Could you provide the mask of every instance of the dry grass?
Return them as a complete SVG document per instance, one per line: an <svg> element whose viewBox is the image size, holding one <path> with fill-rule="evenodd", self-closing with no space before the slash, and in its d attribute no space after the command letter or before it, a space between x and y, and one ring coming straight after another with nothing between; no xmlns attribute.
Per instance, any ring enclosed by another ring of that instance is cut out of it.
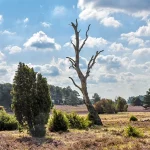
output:
<svg viewBox="0 0 150 150"><path fill-rule="evenodd" d="M63 133L63 132L56 133L52 133L48 132L46 138L33 138L24 133L20 133L17 131L7 132L9 131L1 132L0 133L0 150L51 150L55 149L66 150L81 150L85 149L90 150L149 150L150 148L150 114L148 111L147 113L141 112L134 112L132 113L123 113L108 115L101 115L102 120L104 125L103 127L96 126L90 129L86 130L71 130L68 132ZM131 125L139 128L143 131L144 135L144 137L139 138L125 137L124 134L124 128L128 126L128 124L132 124ZM137 117L139 121L135 122L129 122L129 119L131 115L133 115Z"/></svg>

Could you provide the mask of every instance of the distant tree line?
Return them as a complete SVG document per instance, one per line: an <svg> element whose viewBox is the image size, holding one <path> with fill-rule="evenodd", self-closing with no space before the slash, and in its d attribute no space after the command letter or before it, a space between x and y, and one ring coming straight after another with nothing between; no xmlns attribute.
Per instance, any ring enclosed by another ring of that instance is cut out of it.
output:
<svg viewBox="0 0 150 150"><path fill-rule="evenodd" d="M72 90L70 86L69 86L65 88L60 87L52 85L49 85L50 93L51 93L51 97L53 104L58 105L78 105L83 104L83 100L81 99L79 94L76 90ZM12 84L8 83L4 83L6 84L0 84L0 105L5 107L7 110L11 110L11 106L12 100L11 102L12 97L10 93L12 88Z"/></svg>
<svg viewBox="0 0 150 150"><path fill-rule="evenodd" d="M52 101L55 105L59 105L62 104L67 105L71 105L73 106L83 104L83 100L78 96L80 96L78 92L76 90L72 90L70 86L69 86L65 88L60 87L52 85L50 85L50 90Z"/></svg>
<svg viewBox="0 0 150 150"><path fill-rule="evenodd" d="M150 88L147 92L146 90L146 95L133 96L128 98L128 104L132 105L133 106L143 106L145 108L150 107Z"/></svg>

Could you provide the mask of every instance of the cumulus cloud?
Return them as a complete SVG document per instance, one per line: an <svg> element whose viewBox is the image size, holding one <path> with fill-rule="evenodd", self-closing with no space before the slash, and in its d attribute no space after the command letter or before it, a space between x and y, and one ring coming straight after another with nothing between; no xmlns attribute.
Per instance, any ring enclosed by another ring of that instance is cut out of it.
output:
<svg viewBox="0 0 150 150"><path fill-rule="evenodd" d="M3 17L4 16L0 15L0 25L3 21Z"/></svg>
<svg viewBox="0 0 150 150"><path fill-rule="evenodd" d="M23 21L24 23L28 23L29 22L29 18L25 18Z"/></svg>
<svg viewBox="0 0 150 150"><path fill-rule="evenodd" d="M133 53L134 56L143 57L144 56L149 58L150 54L150 48L139 48L141 49L134 50Z"/></svg>
<svg viewBox="0 0 150 150"><path fill-rule="evenodd" d="M0 34L3 35L15 35L16 33L15 32L11 32L7 30L3 30L5 31L0 31Z"/></svg>
<svg viewBox="0 0 150 150"><path fill-rule="evenodd" d="M58 50L62 47L58 44L54 42L56 41L54 39L47 36L44 32L40 31L34 34L33 35L32 37L28 39L26 43L24 43L24 47L27 48L31 48L35 50L39 50L40 49L45 50L49 50L51 51L55 49L56 50Z"/></svg>
<svg viewBox="0 0 150 150"><path fill-rule="evenodd" d="M117 43L115 42L111 44L109 48L113 51L116 52L123 51L121 52L126 51L131 50L129 48L125 47L120 43Z"/></svg>
<svg viewBox="0 0 150 150"><path fill-rule="evenodd" d="M120 69L118 68L122 67L122 59L119 57L114 56L116 55L105 55L107 56L100 55L97 60L99 64L104 64L107 70L116 69Z"/></svg>
<svg viewBox="0 0 150 150"><path fill-rule="evenodd" d="M120 22L110 17L116 13L124 13L133 16L138 17L142 17L143 19L147 18L150 14L150 2L148 1L143 1L139 0L135 1L125 0L127 1L120 0L116 1L106 0L99 0L95 1L85 0L78 0L78 8L82 9L81 10L81 13L79 14L79 18L83 20L92 19L94 18L101 22L101 21L106 24L103 25L111 25L110 22L113 22L112 27L115 23L116 28L120 26ZM104 19L105 18L107 19Z"/></svg>
<svg viewBox="0 0 150 150"><path fill-rule="evenodd" d="M117 79L115 75L111 74L101 74L99 80L100 82L109 83L116 83L117 81Z"/></svg>
<svg viewBox="0 0 150 150"><path fill-rule="evenodd" d="M121 26L121 23L118 21L113 18L115 17L107 17L109 18L105 18L101 20L101 22L104 26L109 27L111 26L117 28Z"/></svg>
<svg viewBox="0 0 150 150"><path fill-rule="evenodd" d="M41 25L46 28L48 28L52 25L50 23L46 22L41 22Z"/></svg>
<svg viewBox="0 0 150 150"><path fill-rule="evenodd" d="M95 47L99 48L101 46L107 45L108 43L109 42L101 37L98 38L89 36L85 44L85 47L91 48L95 48ZM64 48L65 47L69 46L72 47L72 44L69 42L68 42L64 44ZM72 34L71 39L73 42L74 44L75 42L75 36L73 35ZM83 43L84 39L83 40L80 36L79 40L80 38L80 47L82 43Z"/></svg>
<svg viewBox="0 0 150 150"><path fill-rule="evenodd" d="M5 55L0 51L0 60L4 59Z"/></svg>
<svg viewBox="0 0 150 150"><path fill-rule="evenodd" d="M134 32L125 33L121 34L121 37L124 38L137 37L143 37L141 36L145 37L143 36L147 37L145 36L150 36L150 22L148 21L146 26L142 26L140 27Z"/></svg>
<svg viewBox="0 0 150 150"><path fill-rule="evenodd" d="M7 74L8 73L7 69L3 68L0 68L0 76L3 76Z"/></svg>
<svg viewBox="0 0 150 150"><path fill-rule="evenodd" d="M49 66L45 68L45 72L42 74L45 76L50 76L55 77L59 75L60 75L59 69L55 66Z"/></svg>
<svg viewBox="0 0 150 150"><path fill-rule="evenodd" d="M60 16L65 15L66 11L67 11L65 7L63 6L56 6L53 11L53 15L55 16L59 16L62 15Z"/></svg>
<svg viewBox="0 0 150 150"><path fill-rule="evenodd" d="M21 47L15 46L8 46L4 49L9 51L9 54L12 54L21 52L22 48L21 50Z"/></svg>

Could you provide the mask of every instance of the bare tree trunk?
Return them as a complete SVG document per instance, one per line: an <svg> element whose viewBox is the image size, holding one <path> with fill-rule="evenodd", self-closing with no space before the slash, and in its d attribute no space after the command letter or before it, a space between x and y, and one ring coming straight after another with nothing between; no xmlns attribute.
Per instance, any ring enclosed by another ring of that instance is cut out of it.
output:
<svg viewBox="0 0 150 150"><path fill-rule="evenodd" d="M76 19L76 24L75 24L71 22L71 26L72 26L75 32L76 45L71 40L71 44L73 45L75 52L75 60L70 57L67 57L71 63L71 67L76 71L81 83L81 87L76 84L74 80L70 77L69 77L72 81L75 86L82 92L85 104L89 112L90 117L92 120L94 124L98 125L102 125L102 122L97 112L91 102L88 95L87 86L87 79L90 73L90 71L94 65L97 57L103 50L101 51L97 51L95 55L92 56L88 64L87 70L85 75L84 76L79 66L79 54L86 42L88 38L88 33L90 26L89 24L87 31L86 32L86 37L81 46L80 47L79 35L80 31L78 31L78 23Z"/></svg>
<svg viewBox="0 0 150 150"><path fill-rule="evenodd" d="M90 116L90 118L93 118L91 119L95 125L102 125L102 122L97 112L91 102L88 95L86 82L82 81L82 89L84 101Z"/></svg>

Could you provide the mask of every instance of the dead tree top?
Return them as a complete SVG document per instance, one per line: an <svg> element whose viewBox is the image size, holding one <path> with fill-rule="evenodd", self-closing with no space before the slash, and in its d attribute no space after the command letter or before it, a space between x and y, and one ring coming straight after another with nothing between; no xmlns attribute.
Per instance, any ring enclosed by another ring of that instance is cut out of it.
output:
<svg viewBox="0 0 150 150"><path fill-rule="evenodd" d="M72 44L75 51L75 61L74 59L70 57L65 57L68 58L71 64L70 68L74 68L72 69L76 70L77 73L81 81L82 79L86 81L88 77L90 74L90 72L92 68L96 62L96 59L100 53L104 51L105 50L97 51L96 54L91 57L89 62L88 63L86 74L84 76L83 73L82 74L81 70L79 66L79 54L84 46L88 38L88 33L91 25L88 25L88 27L86 31L85 38L82 43L80 47L80 43L79 36L81 30L78 31L78 22L76 18L76 23L71 22L71 26L73 27L75 35L75 41L76 41L75 45L71 39L71 44ZM74 78L69 77L72 81L75 86L81 90L82 93L82 88L76 84L74 80L72 79Z"/></svg>

